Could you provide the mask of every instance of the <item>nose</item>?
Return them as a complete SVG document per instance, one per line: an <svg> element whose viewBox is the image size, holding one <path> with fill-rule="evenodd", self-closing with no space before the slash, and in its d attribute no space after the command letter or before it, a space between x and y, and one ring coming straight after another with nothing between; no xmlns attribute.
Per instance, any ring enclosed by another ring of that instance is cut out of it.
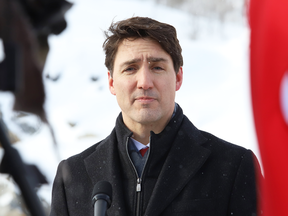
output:
<svg viewBox="0 0 288 216"><path fill-rule="evenodd" d="M137 78L137 88L147 90L153 88L153 75L151 71L150 71L148 66L144 66L138 71Z"/></svg>

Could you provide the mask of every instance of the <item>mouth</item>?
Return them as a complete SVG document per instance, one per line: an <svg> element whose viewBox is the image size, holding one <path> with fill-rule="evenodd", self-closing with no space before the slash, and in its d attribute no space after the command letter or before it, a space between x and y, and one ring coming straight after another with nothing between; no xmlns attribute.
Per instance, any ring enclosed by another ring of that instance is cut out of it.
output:
<svg viewBox="0 0 288 216"><path fill-rule="evenodd" d="M157 99L153 97L143 96L138 96L140 97L136 97L135 100L136 101L142 103L150 103L156 100Z"/></svg>

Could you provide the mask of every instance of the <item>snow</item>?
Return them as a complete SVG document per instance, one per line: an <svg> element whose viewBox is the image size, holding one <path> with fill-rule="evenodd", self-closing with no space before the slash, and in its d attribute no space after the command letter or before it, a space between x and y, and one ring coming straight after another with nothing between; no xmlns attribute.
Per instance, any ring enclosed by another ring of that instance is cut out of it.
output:
<svg viewBox="0 0 288 216"><path fill-rule="evenodd" d="M197 19L201 27L196 40L192 40L193 26L193 19L185 12L156 4L152 1L124 0L109 0L105 1L85 0L74 0L74 6L65 14L68 25L67 29L57 37L53 35L49 37L50 50L44 71L44 79L47 97L45 105L50 123L53 128L58 144L59 158L55 150L48 126L42 125L34 135L24 134L12 119L16 114L12 112L13 98L10 92L0 92L0 108L4 116L4 120L10 129L22 139L15 145L26 162L37 164L50 183L40 191L40 195L50 202L51 192L51 187L59 161L79 152L106 137L111 131L120 110L114 96L109 93L107 78L107 70L104 65L104 53L101 48L104 38L103 31L107 29L113 20L117 21L135 16L146 16L173 25L177 30L179 40L183 50L184 64L184 83L176 95L176 102L180 104L184 112L197 128L209 132L223 139L250 149L260 158L253 123L250 94L249 79L249 29L245 23L224 23L203 19ZM37 128L40 122L34 117L29 117L29 123ZM51 78L59 75L58 81L54 82L45 78L48 73ZM0 59L4 57L0 42ZM90 77L99 79L93 82Z"/></svg>

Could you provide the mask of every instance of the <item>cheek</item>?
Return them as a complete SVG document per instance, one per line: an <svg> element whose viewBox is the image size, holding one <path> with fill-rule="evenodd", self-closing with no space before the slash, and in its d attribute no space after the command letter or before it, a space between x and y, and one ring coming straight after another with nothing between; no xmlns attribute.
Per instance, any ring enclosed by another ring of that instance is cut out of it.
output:
<svg viewBox="0 0 288 216"><path fill-rule="evenodd" d="M170 76L170 79L163 79L161 82L162 90L166 91L168 95L168 91L171 95L171 92L175 92L176 90L176 80L173 76L172 79Z"/></svg>
<svg viewBox="0 0 288 216"><path fill-rule="evenodd" d="M166 80L166 82L162 82L161 85L157 85L159 86L157 89L161 96L162 100L167 101L165 102L170 103L172 99L173 101L175 97L175 95L176 87L174 82L170 82Z"/></svg>
<svg viewBox="0 0 288 216"><path fill-rule="evenodd" d="M165 85L166 90L166 94L168 94L168 96L167 96L170 100L174 100L175 99L176 85L176 81L175 79L171 79L171 81L167 82L166 83L166 87Z"/></svg>
<svg viewBox="0 0 288 216"><path fill-rule="evenodd" d="M129 85L129 81L125 82L124 80L124 82L120 82L114 83L114 85L116 93L117 98L125 98L129 97L129 96L131 93L131 85Z"/></svg>

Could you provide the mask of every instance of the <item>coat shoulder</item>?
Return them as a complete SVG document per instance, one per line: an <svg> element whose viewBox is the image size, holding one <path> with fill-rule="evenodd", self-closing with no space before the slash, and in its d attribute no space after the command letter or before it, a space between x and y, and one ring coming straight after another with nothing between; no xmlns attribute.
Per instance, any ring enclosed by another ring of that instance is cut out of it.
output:
<svg viewBox="0 0 288 216"><path fill-rule="evenodd" d="M71 162L75 161L73 162L76 162L82 161L86 158L93 153L94 153L97 148L102 145L109 141L113 135L113 130L112 133L104 139L94 144L81 152L70 157L65 160L66 161Z"/></svg>
<svg viewBox="0 0 288 216"><path fill-rule="evenodd" d="M232 154L234 156L246 154L247 152L251 152L251 151L243 147L224 140L212 134L205 131L200 130L194 126L192 122L185 116L184 115L184 119L182 127L188 137L188 140L190 140L194 143L196 143L207 149L211 151L212 154L218 154L222 155L222 153Z"/></svg>
<svg viewBox="0 0 288 216"><path fill-rule="evenodd" d="M208 140L202 146L210 150L211 152L210 158L210 162L215 166L219 166L222 170L229 169L232 173L232 170L239 172L239 170L245 170L250 176L254 176L256 170L258 173L259 167L259 163L254 153L250 150L238 145L230 143L211 134L203 131L201 131L202 135Z"/></svg>
<svg viewBox="0 0 288 216"><path fill-rule="evenodd" d="M210 133L204 131L200 131L203 136L207 139L207 142L204 143L203 146L209 149L213 152L213 151L230 154L235 155L233 156L239 155L243 155L247 153L247 152L251 152L251 150L249 150L243 147L232 143L224 140Z"/></svg>

